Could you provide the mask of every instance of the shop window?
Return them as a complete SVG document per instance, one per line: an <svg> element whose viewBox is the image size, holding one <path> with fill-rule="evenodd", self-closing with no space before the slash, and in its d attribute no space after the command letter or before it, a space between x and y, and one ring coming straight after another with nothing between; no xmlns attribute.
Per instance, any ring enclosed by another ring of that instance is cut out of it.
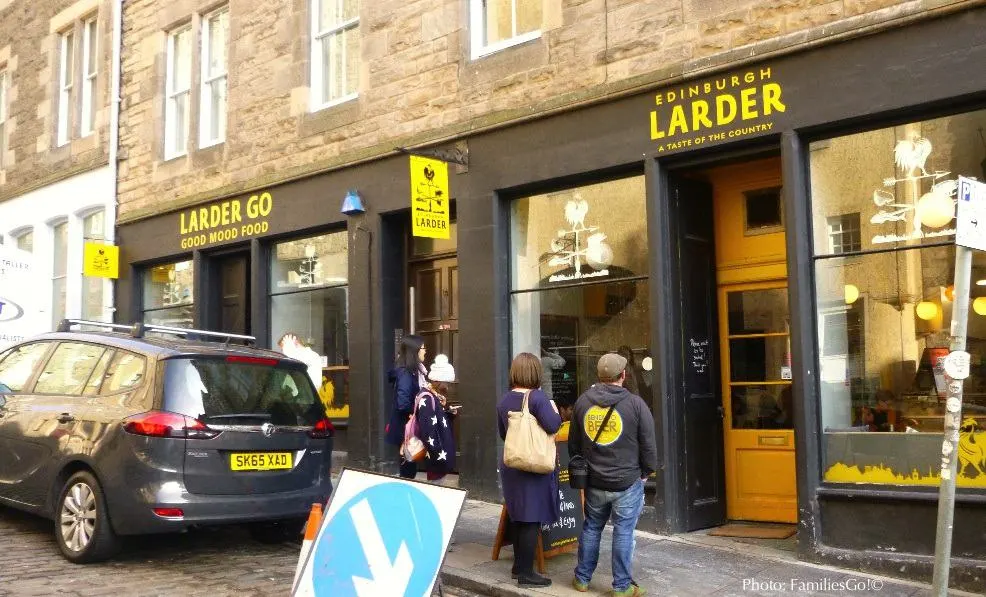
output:
<svg viewBox="0 0 986 597"><path fill-rule="evenodd" d="M477 58L517 44L523 43L540 37L543 18L543 0L471 0L470 8L471 14L472 49L473 58Z"/></svg>
<svg viewBox="0 0 986 597"><path fill-rule="evenodd" d="M858 212L828 218L828 222L830 245L830 251L837 254L842 253L859 252L862 246L861 242L860 227L860 215Z"/></svg>
<svg viewBox="0 0 986 597"><path fill-rule="evenodd" d="M744 231L748 234L758 234L782 231L783 227L782 210L780 188L771 188L744 192L746 222Z"/></svg>
<svg viewBox="0 0 986 597"><path fill-rule="evenodd" d="M166 160L181 156L186 153L190 116L190 96L192 65L192 30L190 25L169 33L167 43L166 88L165 132L165 145L164 156Z"/></svg>
<svg viewBox="0 0 986 597"><path fill-rule="evenodd" d="M67 285L66 287L68 256L68 221L63 221L52 226L53 242L52 269L52 300L51 304L52 322L52 327L55 328L61 320L65 318L67 306Z"/></svg>
<svg viewBox="0 0 986 597"><path fill-rule="evenodd" d="M357 98L359 76L360 54L359 0L312 0L311 93L312 112L330 106Z"/></svg>
<svg viewBox="0 0 986 597"><path fill-rule="evenodd" d="M226 128L227 84L227 44L229 24L229 8L223 8L205 17L202 29L202 78L200 110L200 147L205 147L224 142Z"/></svg>
<svg viewBox="0 0 986 597"><path fill-rule="evenodd" d="M348 237L345 230L318 236L278 243L272 247L270 281L271 337L275 348L309 364L309 372L330 418L337 422L347 422L349 413L348 376L349 368L348 347ZM291 337L297 339L297 344L291 341Z"/></svg>
<svg viewBox="0 0 986 597"><path fill-rule="evenodd" d="M82 276L82 317L87 320L102 321L104 316L104 294L106 283L103 278L86 277ZM100 210L83 217L83 233L84 241L105 241L105 223L104 210Z"/></svg>
<svg viewBox="0 0 986 597"><path fill-rule="evenodd" d="M986 110L836 138L810 152L813 220L816 252L814 270L817 295L820 411L824 442L825 481L936 486L939 480L940 454L947 389L942 363L949 350L955 252L953 244L957 176L983 177L982 164L986 153L976 130L986 125ZM958 486L986 488L986 462L976 446L986 445L986 370L982 357L986 348L986 255L975 253L967 350L973 355L972 375L965 383L965 402L960 437Z"/></svg>
<svg viewBox="0 0 986 597"><path fill-rule="evenodd" d="M513 202L511 245L513 259L511 305L513 353L528 352L541 356L545 371L544 389L561 404L570 404L596 380L596 361L605 352L621 350L633 359L627 385L650 403L649 290L648 286L647 237L644 177L635 177L520 199Z"/></svg>
<svg viewBox="0 0 986 597"><path fill-rule="evenodd" d="M143 323L185 328L192 328L194 312L193 294L194 276L193 262L191 260L154 266L145 269L143 277Z"/></svg>

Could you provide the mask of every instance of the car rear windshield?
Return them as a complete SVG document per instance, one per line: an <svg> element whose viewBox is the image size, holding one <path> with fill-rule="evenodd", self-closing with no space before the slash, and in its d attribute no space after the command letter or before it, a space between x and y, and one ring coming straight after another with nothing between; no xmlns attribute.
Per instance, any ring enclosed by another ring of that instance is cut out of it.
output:
<svg viewBox="0 0 986 597"><path fill-rule="evenodd" d="M313 425L325 416L321 401L316 397L306 370L283 364L266 364L260 359L255 362L230 361L222 357L185 357L165 360L164 410L194 417L207 424L258 425L267 422L275 425L302 426Z"/></svg>

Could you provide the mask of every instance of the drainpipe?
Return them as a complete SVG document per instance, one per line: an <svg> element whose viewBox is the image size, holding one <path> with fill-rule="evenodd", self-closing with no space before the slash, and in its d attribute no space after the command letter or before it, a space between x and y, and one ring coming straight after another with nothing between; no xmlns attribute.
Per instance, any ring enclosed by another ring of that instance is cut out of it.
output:
<svg viewBox="0 0 986 597"><path fill-rule="evenodd" d="M113 9L111 85L111 103L109 141L109 168L112 181L112 203L107 211L110 215L108 240L111 245L116 243L115 234L118 204L118 166L121 93L122 33L123 9L124 0L113 0ZM109 283L110 289L109 295L110 299L111 322L116 320L116 281Z"/></svg>

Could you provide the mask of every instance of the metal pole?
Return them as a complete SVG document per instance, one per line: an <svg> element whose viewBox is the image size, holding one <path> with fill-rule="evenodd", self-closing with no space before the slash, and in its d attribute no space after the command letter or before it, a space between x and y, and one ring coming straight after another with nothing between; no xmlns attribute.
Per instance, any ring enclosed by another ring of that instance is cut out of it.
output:
<svg viewBox="0 0 986 597"><path fill-rule="evenodd" d="M933 596L947 597L954 518L957 466L957 454L963 395L963 383L961 379L953 379L948 375L946 410L944 417L944 435L942 451L933 583ZM962 246L956 246L954 296L951 329L951 352L964 351L966 347L971 273L973 250Z"/></svg>

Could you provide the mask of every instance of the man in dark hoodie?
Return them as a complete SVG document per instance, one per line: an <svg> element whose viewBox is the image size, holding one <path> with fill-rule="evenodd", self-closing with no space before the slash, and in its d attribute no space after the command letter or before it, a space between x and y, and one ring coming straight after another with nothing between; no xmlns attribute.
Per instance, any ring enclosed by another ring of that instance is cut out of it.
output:
<svg viewBox="0 0 986 597"><path fill-rule="evenodd" d="M618 597L643 595L644 591L632 580L632 563L634 547L634 531L644 504L644 482L657 467L657 447L652 413L643 400L623 387L626 376L627 359L617 353L608 353L599 359L597 367L598 382L580 396L574 407L568 443L570 456L580 455L587 459L589 471L588 487L585 493L585 519L579 542L578 559L573 586L577 591L586 592L597 565L602 531L607 521L613 519L613 594Z"/></svg>

